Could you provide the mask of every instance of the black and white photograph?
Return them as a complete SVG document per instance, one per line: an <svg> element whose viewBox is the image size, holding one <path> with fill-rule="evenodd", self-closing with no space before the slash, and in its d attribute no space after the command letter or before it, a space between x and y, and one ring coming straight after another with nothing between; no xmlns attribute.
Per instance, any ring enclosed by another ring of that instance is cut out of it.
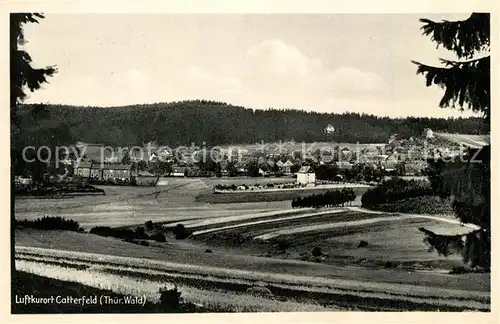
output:
<svg viewBox="0 0 500 324"><path fill-rule="evenodd" d="M490 12L459 12L449 3L449 12L395 13L116 13L8 12L10 37L10 273L10 314L114 314L330 312L491 312L491 165L490 144L492 117L490 86Z"/></svg>

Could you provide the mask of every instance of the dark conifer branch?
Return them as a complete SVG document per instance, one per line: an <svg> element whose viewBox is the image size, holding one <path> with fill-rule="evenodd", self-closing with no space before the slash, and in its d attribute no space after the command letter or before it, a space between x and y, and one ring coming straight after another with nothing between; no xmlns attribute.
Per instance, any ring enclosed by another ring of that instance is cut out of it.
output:
<svg viewBox="0 0 500 324"><path fill-rule="evenodd" d="M430 36L432 41L436 42L438 47L441 46L456 53L459 58L472 58L475 53L488 50L490 45L490 32L489 28L490 22L490 17L488 13L473 13L469 18L463 21L447 21L437 22L427 19L419 19L424 24L421 28L425 36Z"/></svg>
<svg viewBox="0 0 500 324"><path fill-rule="evenodd" d="M490 114L490 57L485 57L480 59L464 62L458 62L442 60L446 67L438 67L426 65L418 62L412 61L418 66L416 74L422 74L426 77L426 86L437 85L445 90L445 94L438 105L443 108L450 107L454 108L458 105L462 111L465 107L476 112L482 112L488 119Z"/></svg>

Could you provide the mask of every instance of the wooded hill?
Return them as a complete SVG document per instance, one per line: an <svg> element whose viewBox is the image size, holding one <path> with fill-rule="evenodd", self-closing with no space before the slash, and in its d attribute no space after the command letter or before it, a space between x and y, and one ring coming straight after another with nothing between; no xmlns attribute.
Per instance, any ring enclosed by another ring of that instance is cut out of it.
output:
<svg viewBox="0 0 500 324"><path fill-rule="evenodd" d="M262 141L269 142L294 140L300 142L335 141L345 143L379 143L386 142L392 134L398 134L400 138L420 136L427 127L435 131L474 134L488 133L484 126L481 118L399 118L395 119L355 113L333 114L310 112L288 109L255 110L214 101L195 100L178 102L149 104L107 108L58 105L25 105L20 108L22 142L27 142L31 145L47 145L47 141L53 142L55 138L59 144L80 141L88 143L98 143L115 146L139 145L153 140L162 145L189 145L193 142L197 145L203 145L244 144L251 144ZM332 125L336 131L327 134L324 130L327 125Z"/></svg>

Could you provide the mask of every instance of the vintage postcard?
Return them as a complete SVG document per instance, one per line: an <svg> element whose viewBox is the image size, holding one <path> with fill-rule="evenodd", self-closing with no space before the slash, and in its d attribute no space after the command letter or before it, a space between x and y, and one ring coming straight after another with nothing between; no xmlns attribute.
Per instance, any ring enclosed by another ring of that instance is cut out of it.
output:
<svg viewBox="0 0 500 324"><path fill-rule="evenodd" d="M139 314L244 313L303 314L287 321L313 322L313 315L346 313L387 312L492 313L492 189L492 133L494 119L491 78L495 14L486 6L465 10L445 1L439 7L408 11L310 11L278 11L265 7L239 11L157 10L140 11L86 10L80 12L39 8L8 9L10 92L10 184L10 237L10 269L5 270L11 295L7 306L13 320L30 315L114 314L125 318Z"/></svg>

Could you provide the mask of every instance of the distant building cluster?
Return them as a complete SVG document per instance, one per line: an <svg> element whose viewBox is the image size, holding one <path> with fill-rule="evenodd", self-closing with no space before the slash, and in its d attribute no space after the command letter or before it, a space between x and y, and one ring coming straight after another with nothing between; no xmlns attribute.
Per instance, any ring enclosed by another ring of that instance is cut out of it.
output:
<svg viewBox="0 0 500 324"><path fill-rule="evenodd" d="M275 149L262 150L263 145L221 148L211 152L206 149L186 148L182 151L174 153L157 145L153 142L144 144L142 148L134 150L112 150L101 145L79 143L75 146L81 153L78 161L73 157L68 156L61 159L68 175L74 175L94 181L115 182L128 182L135 178L161 176L184 177L222 177L245 176L261 177L278 176L296 176L296 183L303 185L315 185L318 176L316 171L320 168L335 168L339 179L347 178L361 180L364 176L366 168L383 175L415 176L422 175L429 158L456 157L463 153L464 147L483 145L486 140L474 135L447 134L434 132L427 128L419 138L401 139L394 133L386 144L361 145L357 148L354 144L337 145L332 149L332 143L317 143L304 152L301 144L290 141L288 146ZM330 124L324 131L334 131ZM217 157L215 161L210 157Z"/></svg>

